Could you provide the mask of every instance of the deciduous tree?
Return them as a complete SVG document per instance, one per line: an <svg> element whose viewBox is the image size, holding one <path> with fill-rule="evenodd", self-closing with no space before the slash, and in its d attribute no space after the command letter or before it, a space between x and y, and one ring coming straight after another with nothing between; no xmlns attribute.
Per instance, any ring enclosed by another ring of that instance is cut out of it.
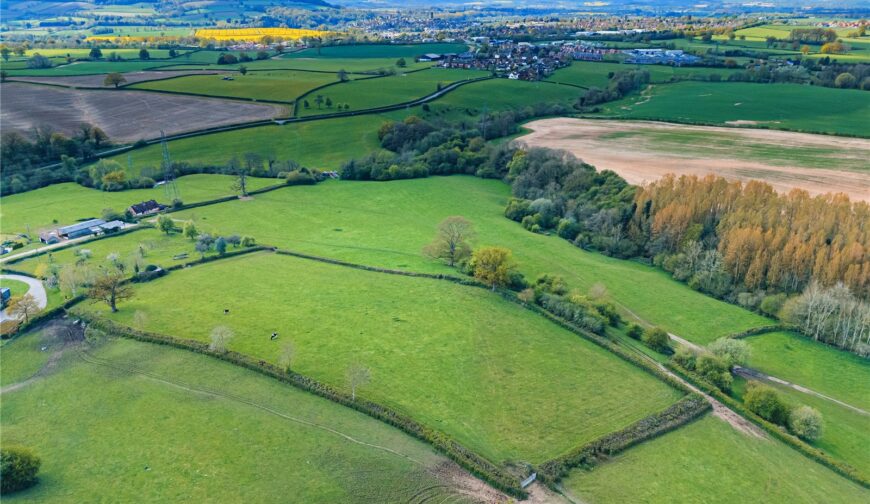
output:
<svg viewBox="0 0 870 504"><path fill-rule="evenodd" d="M103 85L106 86L113 86L117 88L122 84L127 82L125 77L120 73L114 72L106 75Z"/></svg>
<svg viewBox="0 0 870 504"><path fill-rule="evenodd" d="M485 247L477 249L473 252L470 264L475 278L489 286L494 290L498 287L504 287L509 284L511 275L516 268L512 253L509 249L501 247Z"/></svg>
<svg viewBox="0 0 870 504"><path fill-rule="evenodd" d="M129 299L135 296L135 292L131 286L126 283L126 279L122 273L118 271L105 271L97 276L94 281L88 292L88 297L95 301L100 301L106 303L113 313L118 311L117 304L120 301Z"/></svg>
<svg viewBox="0 0 870 504"><path fill-rule="evenodd" d="M14 317L23 319L25 324L29 322L29 318L37 313L40 309L39 304L34 296L28 293L22 295L13 297L9 300L8 305L7 312Z"/></svg>
<svg viewBox="0 0 870 504"><path fill-rule="evenodd" d="M361 364L357 363L353 363L347 370L347 377L352 393L352 400L355 400L357 388L364 386L370 382L371 376L369 369Z"/></svg>
<svg viewBox="0 0 870 504"><path fill-rule="evenodd" d="M452 267L470 257L472 249L470 242L477 236L473 224L462 216L450 216L439 223L435 239L423 249L423 253L430 258L442 260Z"/></svg>

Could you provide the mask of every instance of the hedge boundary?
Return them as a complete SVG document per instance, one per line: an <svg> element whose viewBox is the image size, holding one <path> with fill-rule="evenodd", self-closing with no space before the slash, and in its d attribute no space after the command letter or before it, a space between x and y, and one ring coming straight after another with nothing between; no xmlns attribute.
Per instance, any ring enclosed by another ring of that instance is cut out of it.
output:
<svg viewBox="0 0 870 504"><path fill-rule="evenodd" d="M780 323L771 325L752 328L725 336L728 339L740 339L752 336L774 332L795 330L795 328L790 326L787 324Z"/></svg>
<svg viewBox="0 0 870 504"><path fill-rule="evenodd" d="M165 345L210 356L265 375L341 405L353 409L401 430L406 433L429 444L467 470L495 488L515 497L523 499L528 495L520 486L519 482L510 474L440 431L424 426L409 417L378 403L362 399L354 401L350 395L291 370L285 371L270 363L234 351L220 352L209 350L208 345L202 342L132 329L103 318L75 310L75 315L94 327L111 335L156 344Z"/></svg>
<svg viewBox="0 0 870 504"><path fill-rule="evenodd" d="M797 437L789 433L783 428L764 419L752 412L739 401L724 393L707 381L673 362L669 362L664 365L672 371L719 401L775 438L796 450L808 458L823 465L844 477L870 490L870 478L849 464L833 458L825 452L808 444Z"/></svg>
<svg viewBox="0 0 870 504"><path fill-rule="evenodd" d="M591 468L614 455L643 442L674 430L698 418L713 407L700 394L692 393L665 409L638 421L618 431L606 435L590 442L562 456L543 463L538 468L538 477L553 488L572 468L582 467Z"/></svg>

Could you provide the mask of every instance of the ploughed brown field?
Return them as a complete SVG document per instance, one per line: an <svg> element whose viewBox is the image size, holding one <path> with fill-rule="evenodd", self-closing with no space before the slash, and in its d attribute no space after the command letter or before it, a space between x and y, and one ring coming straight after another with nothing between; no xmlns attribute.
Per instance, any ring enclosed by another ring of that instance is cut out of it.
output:
<svg viewBox="0 0 870 504"><path fill-rule="evenodd" d="M534 121L525 125L532 132L515 140L531 147L545 147L565 150L601 170L608 169L616 172L633 184L641 184L655 180L668 173L705 175L714 174L735 180L763 180L779 191L787 192L795 188L803 189L814 195L832 192L843 192L853 200L870 200L870 140L863 139L759 129L697 126L642 121L594 120L567 118L555 118Z"/></svg>
<svg viewBox="0 0 870 504"><path fill-rule="evenodd" d="M137 91L115 90L81 90L25 83L9 82L0 85L3 100L0 104L0 118L4 131L30 132L34 127L46 125L56 131L71 134L76 132L82 123L88 123L101 128L114 142L131 142L143 138L158 138L162 129L168 135L217 126L267 119L286 114L282 106L248 103L237 101Z"/></svg>

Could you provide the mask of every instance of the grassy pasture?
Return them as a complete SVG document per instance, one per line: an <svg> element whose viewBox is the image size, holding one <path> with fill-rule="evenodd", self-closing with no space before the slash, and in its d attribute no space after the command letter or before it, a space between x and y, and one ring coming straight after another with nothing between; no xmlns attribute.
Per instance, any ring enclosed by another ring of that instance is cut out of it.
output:
<svg viewBox="0 0 870 504"><path fill-rule="evenodd" d="M69 351L52 373L21 390L2 395L3 443L30 445L43 459L38 486L4 498L4 503L105 501L156 502L223 500L233 501L286 502L288 494L304 502L338 502L407 501L419 492L463 503L464 499L430 471L453 466L425 445L374 419L246 370L207 357L175 349L124 340L106 342L92 353L99 363L150 373L150 377L85 362ZM2 347L4 385L16 377L7 365L33 359L39 339L31 333ZM25 376L33 366L16 374Z"/></svg>
<svg viewBox="0 0 870 504"><path fill-rule="evenodd" d="M292 124L259 127L176 140L168 143L173 160L194 163L224 165L234 156L239 156L247 152L275 153L280 160L292 159L308 167L320 169L338 169L344 161L381 149L376 135L378 127L389 118L379 115L362 116L322 120ZM152 145L129 153L135 167L159 167L162 157L160 145ZM128 153L113 158L126 165Z"/></svg>
<svg viewBox="0 0 870 504"><path fill-rule="evenodd" d="M854 135L868 137L870 133L866 119L870 113L870 102L862 91L784 84L722 83L685 82L654 86L652 91L607 104L604 108L604 115L630 118L713 124L727 124L731 121L752 121L763 127L821 133Z"/></svg>
<svg viewBox="0 0 870 504"><path fill-rule="evenodd" d="M0 384L6 385L26 380L39 371L48 360L50 356L61 344L44 330L32 331L27 337L20 337L11 341L5 341L3 346L0 346Z"/></svg>
<svg viewBox="0 0 870 504"><path fill-rule="evenodd" d="M196 75L164 80L140 83L128 87L134 89L142 89L201 94L210 96L291 102L301 95L313 88L333 82L337 82L337 77L331 74L295 71L264 71L262 72L251 72L246 75L233 75L233 81L223 80L221 75Z"/></svg>
<svg viewBox="0 0 870 504"><path fill-rule="evenodd" d="M309 71L337 72L343 69L348 72L375 72L381 69L410 70L414 70L432 66L432 62L415 62L411 60L406 61L407 66L403 69L395 66L397 60L393 58L320 58L312 57L288 59L284 58L260 60L232 65L215 65L219 52L210 57L198 56L201 52L193 54L191 61L195 64L189 64L182 58L176 59L177 65L168 68L175 69L238 69L242 64L251 70L269 70L292 69ZM198 65L194 63L203 63Z"/></svg>
<svg viewBox="0 0 870 504"><path fill-rule="evenodd" d="M676 67L661 65L633 65L616 63L575 61L570 66L555 72L545 80L558 83L572 84L587 87L595 86L603 89L608 85L610 72L618 72L638 69L648 71L652 82L657 83L666 82L674 78L699 78L706 77L712 74L720 75L723 80L736 71L731 69L717 68L687 67Z"/></svg>
<svg viewBox="0 0 870 504"><path fill-rule="evenodd" d="M207 342L214 326L226 325L236 333L228 347L271 362L279 361L282 343L290 340L295 347L294 370L349 392L345 370L358 361L371 369L372 381L359 392L363 397L387 404L453 436L472 449L495 461L524 460L537 464L593 439L625 426L667 406L683 394L598 347L487 290L440 281L374 273L273 254L263 253L229 259L170 274L166 278L137 287L137 296L113 315L97 306L86 307L129 326L137 309L147 314L149 330ZM181 289L198 293L194 296L177 296ZM285 300L277 305L262 302L276 297ZM228 298L226 288L237 289L238 296ZM275 342L269 338L274 330L281 336Z"/></svg>
<svg viewBox="0 0 870 504"><path fill-rule="evenodd" d="M487 72L452 69L428 69L422 71L385 77L356 80L340 83L319 90L305 97L311 108L297 108L299 115L307 116L334 112L338 104L348 104L351 110L359 110L384 106L411 101L435 93L440 85L445 86L453 82L486 76ZM334 104L332 108L317 107L313 100L317 94L330 98Z"/></svg>
<svg viewBox="0 0 870 504"><path fill-rule="evenodd" d="M557 237L531 233L502 215L510 192L508 186L500 181L454 176L389 182L329 182L310 187L292 187L256 196L253 201L235 202L198 208L176 214L177 218L195 220L200 227L214 226L218 232L228 226L256 237L258 242L313 254L390 268L440 273L452 271L424 258L420 250L433 238L437 224L447 216L463 215L474 223L479 233L478 245L501 245L512 249L522 271L531 279L542 273L562 274L570 287L586 291L598 281L604 284L612 299L643 318L695 342L705 344L719 337L753 327L769 324L769 320L737 307L700 294L673 280L664 272L635 262L615 259L584 251Z"/></svg>
<svg viewBox="0 0 870 504"><path fill-rule="evenodd" d="M752 353L749 366L776 377L798 384L865 410L870 410L870 362L851 353L836 349L791 332L775 332L752 337L745 339L751 347Z"/></svg>
<svg viewBox="0 0 870 504"><path fill-rule="evenodd" d="M555 102L570 103L578 98L583 91L573 86L566 86L543 82L534 82L504 79L491 79L462 86L429 104L433 112L443 114L449 118L467 118L471 115L478 115L484 110L493 111L520 108L537 103L550 103Z"/></svg>
<svg viewBox="0 0 870 504"><path fill-rule="evenodd" d="M768 383L782 396L787 403L794 407L806 405L816 409L822 414L824 425L822 437L817 441L809 443L826 452L833 457L849 464L865 474L870 473L870 453L867 449L870 444L870 416L866 416L827 400L797 391L793 389L775 384ZM737 398L742 398L746 383L745 379L737 378L733 389Z"/></svg>
<svg viewBox="0 0 870 504"><path fill-rule="evenodd" d="M343 45L323 47L319 49L311 48L285 54L281 57L287 59L310 58L324 59L369 58L405 58L409 64L416 57L428 53L459 53L467 50L467 45L456 43L431 43L427 44L399 44Z"/></svg>
<svg viewBox="0 0 870 504"><path fill-rule="evenodd" d="M689 425L635 447L590 471L575 470L563 483L563 487L583 501L603 504L631 502L713 503L752 502L784 503L859 502L866 500L866 490L774 439L761 440L741 433L719 419L709 415Z"/></svg>
<svg viewBox="0 0 870 504"><path fill-rule="evenodd" d="M102 210L109 207L121 212L132 204L151 199L166 202L165 194L163 188L130 190L118 192L105 192L83 187L74 183L62 183L19 194L4 196L0 217L2 217L4 233L22 233L29 229L34 234L40 229L50 227L56 220L58 225L67 225L81 219L100 217ZM235 194L231 189L233 178L226 175L197 174L178 178L177 182L183 202L192 203ZM274 179L249 178L249 190L265 187L281 182Z"/></svg>

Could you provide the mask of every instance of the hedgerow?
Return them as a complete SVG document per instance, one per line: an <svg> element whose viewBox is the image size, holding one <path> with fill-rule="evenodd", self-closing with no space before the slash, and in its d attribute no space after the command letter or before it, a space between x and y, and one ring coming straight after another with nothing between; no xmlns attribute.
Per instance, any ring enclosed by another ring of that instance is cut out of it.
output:
<svg viewBox="0 0 870 504"><path fill-rule="evenodd" d="M165 345L211 356L271 377L342 405L354 409L402 430L408 434L427 442L470 472L501 491L518 498L525 498L528 494L519 486L519 481L507 472L456 441L444 433L425 426L406 416L378 403L361 399L352 399L351 395L333 388L308 377L289 370L283 370L273 364L233 351L220 352L210 350L207 343L138 330L120 325L86 312L74 311L76 316L86 321L92 327L114 336L127 338L145 342Z"/></svg>
<svg viewBox="0 0 870 504"><path fill-rule="evenodd" d="M538 467L538 475L541 480L551 485L555 484L573 468L582 467L590 468L602 461L630 447L673 430L697 418L710 409L710 405L700 394L692 393L666 409L636 422L621 430L612 433L586 444L563 456L546 462Z"/></svg>

